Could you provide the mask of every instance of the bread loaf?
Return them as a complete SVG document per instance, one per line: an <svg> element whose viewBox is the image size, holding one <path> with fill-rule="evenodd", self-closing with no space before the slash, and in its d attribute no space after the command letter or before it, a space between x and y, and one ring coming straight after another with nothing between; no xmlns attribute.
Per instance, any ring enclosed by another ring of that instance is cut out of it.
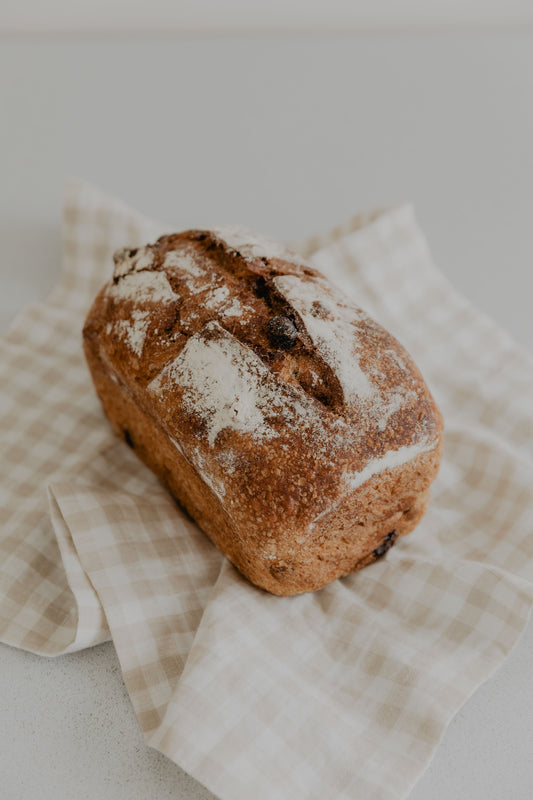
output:
<svg viewBox="0 0 533 800"><path fill-rule="evenodd" d="M103 409L118 433L163 483L220 550L254 584L278 596L313 591L381 557L397 539L412 530L425 512L430 484L437 474L441 451L442 418L417 367L397 340L351 302L319 273L281 245L239 228L228 227L166 235L150 246L116 252L114 277L99 293L89 313L83 331L85 353Z"/></svg>

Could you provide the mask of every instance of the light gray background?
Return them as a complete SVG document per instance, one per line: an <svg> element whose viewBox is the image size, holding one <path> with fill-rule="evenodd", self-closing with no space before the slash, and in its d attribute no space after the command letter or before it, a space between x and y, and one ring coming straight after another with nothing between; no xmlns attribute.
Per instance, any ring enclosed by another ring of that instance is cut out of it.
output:
<svg viewBox="0 0 533 800"><path fill-rule="evenodd" d="M462 292L507 328L525 346L533 350L532 294L533 80L533 31L494 33L401 34L140 40L100 39L0 42L0 331L27 302L43 297L59 277L61 200L64 177L73 174L85 177L176 229L236 221L283 238L298 239L336 224L362 209L412 200L440 268ZM124 687L113 647L106 645L50 662L0 645L0 767L2 800L65 800L104 797L108 800L207 800L212 796L165 758L144 746ZM533 795L533 629L533 624L502 669L476 693L451 723L431 765L408 799L530 800Z"/></svg>
<svg viewBox="0 0 533 800"><path fill-rule="evenodd" d="M493 26L529 24L533 23L533 7L529 0L356 0L238 0L149 0L82 0L49 0L45 3L40 0L2 0L0 7L0 30L12 33L89 33L131 32L152 33L215 32L314 31L359 31L443 29L453 26Z"/></svg>

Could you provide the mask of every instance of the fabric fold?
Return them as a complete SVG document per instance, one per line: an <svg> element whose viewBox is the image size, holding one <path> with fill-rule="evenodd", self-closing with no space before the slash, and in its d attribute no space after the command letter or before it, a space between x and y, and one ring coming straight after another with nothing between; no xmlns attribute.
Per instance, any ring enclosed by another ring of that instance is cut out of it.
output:
<svg viewBox="0 0 533 800"><path fill-rule="evenodd" d="M107 456L124 484L123 488L108 485L104 472L98 483L64 482L51 484L49 490L75 547L76 557L67 551L75 566L71 574L81 568L99 600L98 606L104 610L121 666L125 683L146 738L158 726L186 662L200 621L221 567L222 557L153 477L148 482L151 491L146 491L143 478L145 469L120 441ZM95 464L91 464L90 469L94 481ZM64 561L66 570L73 565Z"/></svg>

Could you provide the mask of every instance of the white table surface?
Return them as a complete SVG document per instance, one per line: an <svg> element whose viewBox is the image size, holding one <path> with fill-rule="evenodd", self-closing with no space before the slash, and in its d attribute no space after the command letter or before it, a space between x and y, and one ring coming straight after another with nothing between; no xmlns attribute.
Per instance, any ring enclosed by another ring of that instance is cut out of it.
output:
<svg viewBox="0 0 533 800"><path fill-rule="evenodd" d="M513 333L521 344L533 350L532 292L533 288L533 31L458 33L144 40L94 39L0 42L0 330L26 303L45 296L61 271L59 227L63 179L77 174L115 193L151 216L168 220L176 229L235 221L293 240L320 231L372 206L412 200L440 268L461 291ZM111 800L207 800L213 796L161 755L145 746L124 688L114 648L109 644L51 661L0 645L0 794L3 800L64 800L92 798ZM452 721L430 765L408 800L531 800L533 793L533 624L502 668L471 698Z"/></svg>

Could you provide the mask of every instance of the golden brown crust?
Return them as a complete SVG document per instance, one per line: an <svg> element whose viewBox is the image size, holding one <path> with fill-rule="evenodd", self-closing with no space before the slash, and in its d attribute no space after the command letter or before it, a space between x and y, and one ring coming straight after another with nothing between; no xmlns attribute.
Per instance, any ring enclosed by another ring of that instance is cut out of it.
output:
<svg viewBox="0 0 533 800"><path fill-rule="evenodd" d="M96 388L110 421L229 559L256 585L281 595L314 590L384 554L396 537L409 532L422 516L440 459L442 418L415 364L392 336L333 289L318 272L281 248L234 231L190 231L160 238L153 246L116 254L114 279L97 296L84 326L84 347Z"/></svg>

